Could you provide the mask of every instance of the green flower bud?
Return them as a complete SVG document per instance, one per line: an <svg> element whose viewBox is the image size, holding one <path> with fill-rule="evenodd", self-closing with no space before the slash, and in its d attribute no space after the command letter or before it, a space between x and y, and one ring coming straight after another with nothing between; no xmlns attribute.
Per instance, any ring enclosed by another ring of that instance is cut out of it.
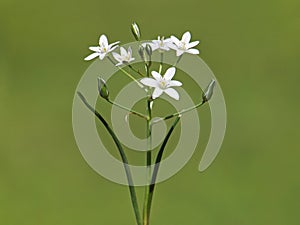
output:
<svg viewBox="0 0 300 225"><path fill-rule="evenodd" d="M140 44L138 51L139 54L143 61L145 61L145 48L141 45Z"/></svg>
<svg viewBox="0 0 300 225"><path fill-rule="evenodd" d="M103 78L98 78L98 87L99 95L105 99L108 100L109 94L109 93L105 80L101 79Z"/></svg>
<svg viewBox="0 0 300 225"><path fill-rule="evenodd" d="M141 36L139 28L139 26L134 22L133 24L132 22L131 29L132 33L134 37L137 41L139 41Z"/></svg>
<svg viewBox="0 0 300 225"><path fill-rule="evenodd" d="M146 52L148 57L147 57L146 61L148 65L148 67L150 67L152 63L151 57L152 53L152 47L148 44L146 44L145 48L145 52Z"/></svg>
<svg viewBox="0 0 300 225"><path fill-rule="evenodd" d="M213 92L215 85L216 81L214 80L212 80L205 90L202 96L203 103L204 103L210 100L213 94Z"/></svg>
<svg viewBox="0 0 300 225"><path fill-rule="evenodd" d="M145 47L146 53L147 53L150 58L152 54L152 47L148 44L147 43Z"/></svg>

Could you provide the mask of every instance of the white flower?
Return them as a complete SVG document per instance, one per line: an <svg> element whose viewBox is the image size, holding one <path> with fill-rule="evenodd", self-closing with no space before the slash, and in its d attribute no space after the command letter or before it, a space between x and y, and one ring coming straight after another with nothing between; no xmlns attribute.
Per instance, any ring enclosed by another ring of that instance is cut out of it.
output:
<svg viewBox="0 0 300 225"><path fill-rule="evenodd" d="M99 41L99 46L93 47L89 47L90 51L91 50L95 52L91 54L84 59L85 60L91 60L97 57L101 58L99 59L102 60L103 60L106 55L110 52L117 48L118 47L117 43L118 45L119 41L117 42L111 43L113 44L108 44L108 40L106 36L104 34L100 36Z"/></svg>
<svg viewBox="0 0 300 225"><path fill-rule="evenodd" d="M140 82L147 86L155 88L153 92L152 97L154 99L160 96L163 92L167 94L171 97L177 100L179 99L179 95L177 91L170 87L176 86L180 86L183 84L180 82L172 79L175 74L176 70L175 67L170 67L166 72L163 77L158 72L154 71L151 72L152 76L156 79L150 78L144 78L140 80Z"/></svg>
<svg viewBox="0 0 300 225"><path fill-rule="evenodd" d="M181 56L183 53L198 54L199 54L199 50L195 49L191 49L200 43L199 42L199 41L190 42L191 38L191 35L188 31L184 33L181 40L180 40L174 36L171 36L171 39L173 43L174 44L169 47L175 50L176 50L176 54L177 56Z"/></svg>
<svg viewBox="0 0 300 225"><path fill-rule="evenodd" d="M166 39L163 37L158 36L158 39L156 40L152 40L152 43L149 43L152 48L153 52L154 51L158 49L160 53L161 52L168 51L170 50L170 45L172 44L172 40L169 38Z"/></svg>
<svg viewBox="0 0 300 225"><path fill-rule="evenodd" d="M132 58L132 50L130 46L128 49L128 51L126 51L126 49L122 47L120 47L120 54L114 52L112 53L114 58L119 62L115 65L118 66L122 65L124 62L128 63L136 59L134 58Z"/></svg>

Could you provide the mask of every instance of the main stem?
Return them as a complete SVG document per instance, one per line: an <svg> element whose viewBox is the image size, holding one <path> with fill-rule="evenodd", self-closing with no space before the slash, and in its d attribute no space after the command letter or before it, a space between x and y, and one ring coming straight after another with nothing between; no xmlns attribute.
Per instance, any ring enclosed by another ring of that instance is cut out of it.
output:
<svg viewBox="0 0 300 225"><path fill-rule="evenodd" d="M149 220L151 208L153 197L155 186L156 181L161 160L162 160L163 154L168 141L171 136L171 135L174 130L180 119L180 116L178 116L173 123L165 138L159 150L158 154L156 158L155 164L152 176L151 181L149 188L148 200L147 207L148 207L147 210L148 220Z"/></svg>
<svg viewBox="0 0 300 225"><path fill-rule="evenodd" d="M146 126L147 126L146 130L147 146L146 158L147 172L146 176L148 184L146 184L145 189L144 199L143 218L143 225L149 225L149 215L148 210L149 196L151 180L151 173L152 155L152 151L151 153L152 147L152 128L151 124L152 114L151 105L153 100L150 93L149 89L149 94L147 100L147 116L148 114L147 122ZM147 78L148 77L150 76L150 64L145 64Z"/></svg>

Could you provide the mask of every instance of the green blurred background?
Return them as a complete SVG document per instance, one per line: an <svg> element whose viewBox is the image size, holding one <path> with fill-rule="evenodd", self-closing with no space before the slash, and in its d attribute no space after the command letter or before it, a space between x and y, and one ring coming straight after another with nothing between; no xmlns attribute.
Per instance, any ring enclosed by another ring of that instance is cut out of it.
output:
<svg viewBox="0 0 300 225"><path fill-rule="evenodd" d="M77 83L90 63L83 62L83 58L89 54L88 46L96 44L100 33L106 33L111 40L120 40L124 43L133 41L129 27L132 21L136 21L141 25L144 39L150 39L159 34L180 36L185 30L191 30L194 41L200 39L201 56L211 68L217 77L225 95L228 113L228 127L224 143L217 159L207 171L200 173L197 169L205 143L199 145L199 149L187 166L171 179L159 185L156 192L152 220L153 225L293 225L300 224L299 211L300 205L299 150L299 87L300 13L300 2L296 0L238 1L199 1L194 0L178 1L94 1L1 0L0 5L0 172L0 225L62 225L135 224L127 188L110 182L99 176L86 164L77 147L72 133L71 112L72 100Z"/></svg>

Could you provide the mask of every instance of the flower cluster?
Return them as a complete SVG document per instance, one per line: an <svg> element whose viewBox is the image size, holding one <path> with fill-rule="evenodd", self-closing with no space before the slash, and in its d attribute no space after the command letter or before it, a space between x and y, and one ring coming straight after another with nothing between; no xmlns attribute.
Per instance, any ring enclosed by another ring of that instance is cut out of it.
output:
<svg viewBox="0 0 300 225"><path fill-rule="evenodd" d="M188 30L187 32L185 32L180 40L176 37L172 35L170 38L166 38L158 36L158 40L152 40L152 42L143 44L144 48L147 44L151 45L152 51L158 50L160 52L168 51L171 49L175 50L178 57L185 53L194 54L199 54L199 50L192 48L199 44L199 41L195 41L191 42L191 34ZM84 59L88 61L98 57L103 60L106 55L111 52L115 50L118 46L119 41L109 44L107 38L105 34L100 36L99 42L99 46L94 47L94 46L88 48L93 51L95 51ZM121 55L113 53L113 57L119 62L117 66L121 65L125 62L127 63L133 61L131 48L128 49L128 51L121 47Z"/></svg>
<svg viewBox="0 0 300 225"><path fill-rule="evenodd" d="M175 100L179 100L180 97L178 92L175 88L182 86L182 82L173 79L176 73L176 66L184 54L190 54L195 55L199 54L199 50L193 47L198 45L200 41L191 41L191 33L188 31L184 33L180 39L172 35L167 38L160 36L155 40L144 42L141 41L141 33L137 24L133 23L131 27L132 34L139 45L136 53L134 53L131 46L127 48L119 47L119 41L109 44L107 36L102 34L99 39L99 46L88 47L93 52L84 59L88 61L98 57L102 60L106 58L122 72L130 78L145 91L146 96L146 113L134 110L112 100L108 86L105 80L99 77L98 80L98 89L99 95L109 103L119 108L128 112L125 118L126 123L129 115L134 115L143 119L146 123L146 133L147 145L145 146L146 152L146 177L151 183L146 183L143 208L143 213L140 214L138 197L136 193L132 175L123 145L114 131L102 115L91 105L88 102L81 92L77 92L79 97L85 105L99 120L107 130L114 142L120 154L128 183L129 191L137 225L149 225L151 208L154 188L157 181L159 166L163 158L163 153L172 133L179 122L183 114L196 109L208 102L212 97L216 81L212 80L202 94L202 100L197 104L165 116L158 118L153 118L153 102L164 93ZM153 125L161 121L172 119L174 118L173 122L163 141L158 152L152 150L152 129ZM173 65L167 68L163 68L167 64L164 64L164 53L171 50L175 50L177 58ZM135 59L135 54L139 55L142 60L144 68L142 71L136 68L132 63ZM160 55L160 63L157 71L152 68L157 65L152 63L153 51L157 51ZM140 76L139 80L135 76ZM155 165L152 171L152 165Z"/></svg>
<svg viewBox="0 0 300 225"><path fill-rule="evenodd" d="M199 50L194 48L195 46L199 44L199 41L195 41L191 42L191 34L188 30L182 36L181 40L174 36L173 35L168 38L163 37L159 36L156 40L152 40L151 42L146 42L140 45L141 49L139 51L140 56L144 58L143 51L145 50L149 57L151 57L152 52L157 50L162 54L166 51L172 50L176 50L176 56L181 57L184 53L193 54L199 54ZM163 77L161 74L161 69L157 72L152 70L151 74L153 78L148 77L142 78L139 82L151 88L154 88L152 95L153 100L158 97L163 93L165 93L171 97L177 100L179 99L179 95L177 91L173 87L182 85L182 83L178 81L172 80L176 72L176 67L170 67L166 71ZM102 34L99 39L99 46L92 46L88 48L94 52L85 58L86 62L97 57L102 61L106 56L113 62L109 56L110 52L116 61L115 66L128 65L135 60L130 46L127 50L123 47L120 47L120 53L114 52L118 47L119 41L109 44L108 40L105 34ZM135 22L132 26L132 32L136 40L140 42L140 36L141 36L139 28Z"/></svg>

